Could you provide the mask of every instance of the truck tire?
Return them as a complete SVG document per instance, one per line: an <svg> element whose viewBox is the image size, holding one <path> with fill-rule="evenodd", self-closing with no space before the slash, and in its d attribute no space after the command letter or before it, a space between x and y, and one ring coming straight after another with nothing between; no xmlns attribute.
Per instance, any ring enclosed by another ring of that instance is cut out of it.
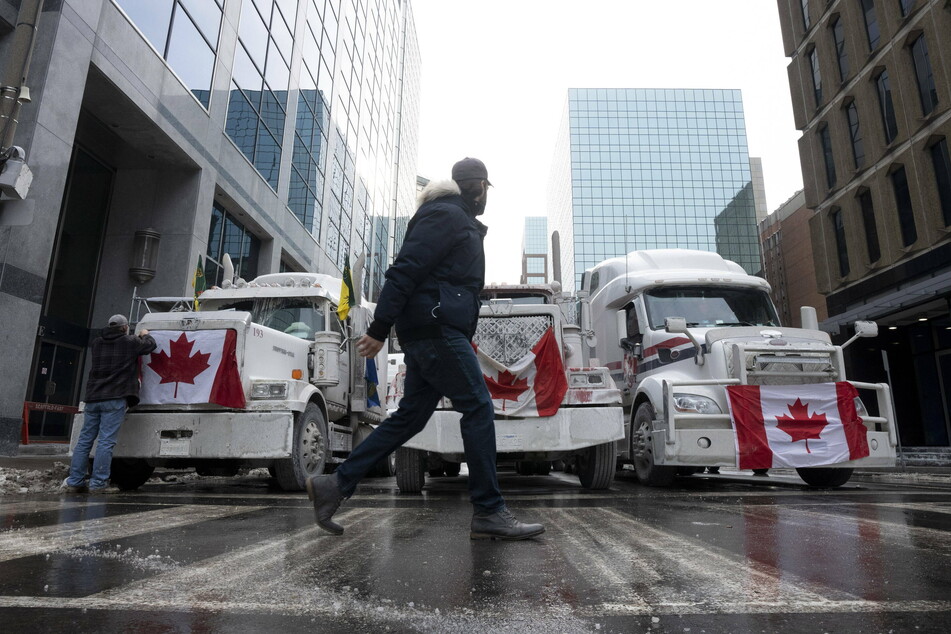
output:
<svg viewBox="0 0 951 634"><path fill-rule="evenodd" d="M549 475L552 469L552 465L551 461L538 461L534 463L536 475Z"/></svg>
<svg viewBox="0 0 951 634"><path fill-rule="evenodd" d="M535 466L534 462L530 461L523 461L519 460L521 461L516 461L515 466L516 474L524 476L530 476L535 474Z"/></svg>
<svg viewBox="0 0 951 634"><path fill-rule="evenodd" d="M136 490L149 479L154 471L154 467L148 464L144 459L126 458L113 458L110 469L110 479L112 483L121 490L125 491Z"/></svg>
<svg viewBox="0 0 951 634"><path fill-rule="evenodd" d="M853 473L854 469L850 468L829 468L816 467L812 468L797 468L796 470L800 477L809 485L813 487L830 488L838 487L843 485L849 480Z"/></svg>
<svg viewBox="0 0 951 634"><path fill-rule="evenodd" d="M396 482L401 493L420 493L424 485L427 463L427 457L424 451L401 447L395 452Z"/></svg>
<svg viewBox="0 0 951 634"><path fill-rule="evenodd" d="M395 460L395 452L389 455L385 458L377 462L371 469L368 475L371 477L391 477L396 473Z"/></svg>
<svg viewBox="0 0 951 634"><path fill-rule="evenodd" d="M578 474L582 487L589 489L608 489L615 475L617 455L616 443L612 442L596 445L585 450L578 456Z"/></svg>
<svg viewBox="0 0 951 634"><path fill-rule="evenodd" d="M297 415L294 430L292 453L290 458L275 461L274 466L275 478L280 488L286 491L298 491L304 489L308 477L323 473L327 457L329 453L327 426L321 410L315 403L308 403L304 411Z"/></svg>
<svg viewBox="0 0 951 634"><path fill-rule="evenodd" d="M638 479L641 483L650 486L669 486L673 481L676 475L677 467L655 465L651 438L653 431L654 407L648 402L643 402L636 410L631 427L631 456Z"/></svg>
<svg viewBox="0 0 951 634"><path fill-rule="evenodd" d="M444 472L447 477L456 477L460 475L461 469L461 463L451 462L444 462Z"/></svg>

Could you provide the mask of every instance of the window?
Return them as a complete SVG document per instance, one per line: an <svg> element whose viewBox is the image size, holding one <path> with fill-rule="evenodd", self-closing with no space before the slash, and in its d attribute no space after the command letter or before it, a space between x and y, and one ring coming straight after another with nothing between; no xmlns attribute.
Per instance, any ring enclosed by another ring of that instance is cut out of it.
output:
<svg viewBox="0 0 951 634"><path fill-rule="evenodd" d="M880 37L880 32L873 0L861 0L863 10L867 36L870 51L878 47Z"/></svg>
<svg viewBox="0 0 951 634"><path fill-rule="evenodd" d="M849 73L849 64L848 55L845 44L844 35L844 29L841 18L837 17L832 25L832 32L835 49L837 57L838 70L841 81L845 81Z"/></svg>
<svg viewBox="0 0 951 634"><path fill-rule="evenodd" d="M236 276L249 281L258 275L258 259L260 248L260 240L250 232L228 212L215 203L213 209L209 230L208 245L204 268L207 285L220 285L222 274L221 262L225 252L229 255L233 263Z"/></svg>
<svg viewBox="0 0 951 634"><path fill-rule="evenodd" d="M858 116L856 104L853 100L846 108L846 115L848 123L853 154L855 168L858 169L864 164L864 148Z"/></svg>
<svg viewBox="0 0 951 634"><path fill-rule="evenodd" d="M821 143L825 167L827 183L827 187L831 189L836 185L836 173L832 148L831 138L828 125L824 125L819 131L820 143Z"/></svg>
<svg viewBox="0 0 951 634"><path fill-rule="evenodd" d="M292 29L296 21L296 12L283 2L286 15L273 0L259 0L242 2L233 68L231 91L226 128L228 134L272 188L277 189L280 173L280 167L287 103L290 53L293 45Z"/></svg>
<svg viewBox="0 0 951 634"><path fill-rule="evenodd" d="M912 55L919 94L923 115L927 116L933 111L938 102L937 93L926 42L923 33L913 43L911 47Z"/></svg>
<svg viewBox="0 0 951 634"><path fill-rule="evenodd" d="M889 79L887 70L883 70L876 78L877 91L881 114L882 118L886 144L890 144L897 136L897 122L891 92Z"/></svg>
<svg viewBox="0 0 951 634"><path fill-rule="evenodd" d="M839 271L840 277L847 277L850 271L847 246L845 235L843 218L841 209L835 208L831 211L830 217L832 221L838 259Z"/></svg>
<svg viewBox="0 0 951 634"><path fill-rule="evenodd" d="M914 7L916 0L899 0L899 5L902 17L907 16L911 12Z"/></svg>
<svg viewBox="0 0 951 634"><path fill-rule="evenodd" d="M873 263L878 261L881 255L876 223L872 201L871 193L868 189L864 189L858 196L864 228L869 261Z"/></svg>
<svg viewBox="0 0 951 634"><path fill-rule="evenodd" d="M907 247L917 242L917 234L907 174L903 166L900 166L892 172L891 177L895 198L903 246Z"/></svg>
<svg viewBox="0 0 951 634"><path fill-rule="evenodd" d="M222 12L220 0L151 0L147 2L140 0L116 0L123 11L159 53L184 84L205 107L209 106L212 79L215 63Z"/></svg>
<svg viewBox="0 0 951 634"><path fill-rule="evenodd" d="M822 104L822 87L820 71L818 59L817 51L814 47L809 54L809 59L811 68L814 91L815 101L817 108Z"/></svg>
<svg viewBox="0 0 951 634"><path fill-rule="evenodd" d="M949 160L949 154L947 140L943 138L929 148L932 158L938 192L945 226L951 226L951 160Z"/></svg>
<svg viewBox="0 0 951 634"><path fill-rule="evenodd" d="M801 0L801 11L804 28L807 32L811 26L811 22L809 14L809 4L808 0Z"/></svg>

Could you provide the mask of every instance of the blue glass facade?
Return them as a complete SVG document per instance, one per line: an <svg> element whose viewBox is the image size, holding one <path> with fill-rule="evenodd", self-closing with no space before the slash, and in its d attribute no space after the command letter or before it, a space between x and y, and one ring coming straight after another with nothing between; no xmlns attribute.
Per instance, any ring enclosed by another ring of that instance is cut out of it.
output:
<svg viewBox="0 0 951 634"><path fill-rule="evenodd" d="M684 248L714 251L738 263L751 273L760 271L760 251L742 101L739 90L695 89L571 89L555 152L549 196L549 211L553 229L560 233L562 271L566 288L573 284L578 288L582 272L600 262L638 249Z"/></svg>

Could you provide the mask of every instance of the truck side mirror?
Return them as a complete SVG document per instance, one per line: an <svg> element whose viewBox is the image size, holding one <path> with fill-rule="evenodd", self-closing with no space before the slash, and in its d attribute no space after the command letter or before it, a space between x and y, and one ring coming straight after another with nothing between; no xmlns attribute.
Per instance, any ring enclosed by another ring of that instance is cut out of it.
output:
<svg viewBox="0 0 951 634"><path fill-rule="evenodd" d="M859 338L870 337L874 337L878 335L878 328L876 322L868 321L856 321L854 324L855 334L841 346L843 350Z"/></svg>
<svg viewBox="0 0 951 634"><path fill-rule="evenodd" d="M626 311L622 309L616 312L616 325L619 343L623 347L627 332L627 318Z"/></svg>
<svg viewBox="0 0 951 634"><path fill-rule="evenodd" d="M667 317L665 320L665 330L670 333L686 333L687 331L686 319L682 317Z"/></svg>

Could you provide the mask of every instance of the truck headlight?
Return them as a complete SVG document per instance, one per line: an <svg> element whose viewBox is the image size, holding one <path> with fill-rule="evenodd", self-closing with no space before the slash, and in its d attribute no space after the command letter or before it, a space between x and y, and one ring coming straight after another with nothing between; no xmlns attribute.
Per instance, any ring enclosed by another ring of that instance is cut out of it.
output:
<svg viewBox="0 0 951 634"><path fill-rule="evenodd" d="M251 395L251 399L284 399L287 395L288 387L286 382L256 382L252 384Z"/></svg>
<svg viewBox="0 0 951 634"><path fill-rule="evenodd" d="M675 407L680 412L684 412L704 414L718 414L722 413L720 408L714 400L708 397L690 394L674 394L673 398Z"/></svg>
<svg viewBox="0 0 951 634"><path fill-rule="evenodd" d="M605 386L604 378L600 372L571 372L569 375L569 387L576 388L600 388Z"/></svg>

